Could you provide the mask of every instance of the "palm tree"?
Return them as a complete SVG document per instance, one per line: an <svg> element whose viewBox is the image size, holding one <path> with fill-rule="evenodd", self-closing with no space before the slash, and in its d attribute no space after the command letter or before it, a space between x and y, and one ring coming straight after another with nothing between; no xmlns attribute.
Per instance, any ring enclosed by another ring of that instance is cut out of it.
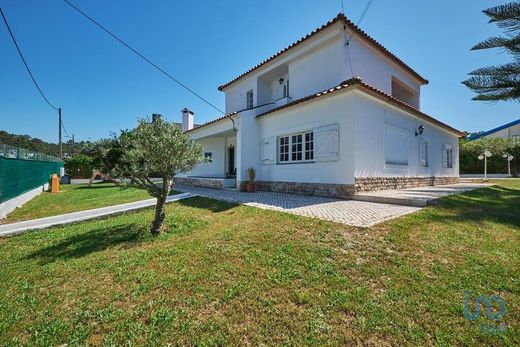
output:
<svg viewBox="0 0 520 347"><path fill-rule="evenodd" d="M513 62L501 65L490 66L477 69L469 73L471 77L462 83L478 94L472 100L487 101L520 101L520 2L512 2L507 4L501 5L484 10L483 13L490 18L489 23L495 23L504 30L505 36L492 37L475 45L471 50L476 50L494 48L500 48L512 56Z"/></svg>

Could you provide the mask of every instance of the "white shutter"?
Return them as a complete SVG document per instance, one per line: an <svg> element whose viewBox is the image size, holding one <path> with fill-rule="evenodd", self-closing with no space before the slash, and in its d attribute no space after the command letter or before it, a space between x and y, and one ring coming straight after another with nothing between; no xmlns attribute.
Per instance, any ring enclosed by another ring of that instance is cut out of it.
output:
<svg viewBox="0 0 520 347"><path fill-rule="evenodd" d="M324 126L314 129L314 160L317 162L331 161L335 161L339 160L339 124L329 124L331 125Z"/></svg>
<svg viewBox="0 0 520 347"><path fill-rule="evenodd" d="M276 163L276 143L277 145L276 137L270 137L262 140L262 164L267 165L277 164Z"/></svg>
<svg viewBox="0 0 520 347"><path fill-rule="evenodd" d="M449 160L448 156L449 154L448 152L454 148L450 145L443 145L442 148L442 167L445 168L449 168ZM453 158L452 159L453 161Z"/></svg>

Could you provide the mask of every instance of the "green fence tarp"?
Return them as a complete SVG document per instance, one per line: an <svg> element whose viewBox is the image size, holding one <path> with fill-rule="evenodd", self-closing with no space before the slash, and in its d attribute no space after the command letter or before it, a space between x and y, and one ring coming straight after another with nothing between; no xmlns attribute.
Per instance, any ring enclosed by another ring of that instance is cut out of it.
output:
<svg viewBox="0 0 520 347"><path fill-rule="evenodd" d="M60 171L63 166L63 162L54 162L34 160L29 160L13 158L7 158L0 156L0 202L4 202L49 182L50 178L53 174L60 174Z"/></svg>

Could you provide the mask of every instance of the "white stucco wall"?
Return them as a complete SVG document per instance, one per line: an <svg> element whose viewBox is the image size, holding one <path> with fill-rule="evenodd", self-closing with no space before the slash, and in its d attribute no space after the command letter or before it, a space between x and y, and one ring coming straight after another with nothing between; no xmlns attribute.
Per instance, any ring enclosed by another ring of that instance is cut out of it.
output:
<svg viewBox="0 0 520 347"><path fill-rule="evenodd" d="M459 176L458 160L459 154L458 139L456 135L396 108L378 101L374 98L361 93L356 92L352 95L355 109L355 177L403 176ZM408 165L387 165L385 158L385 130L387 126L399 128L408 133ZM415 130L422 124L424 128L422 138L428 142L428 167L422 167L419 163L419 142L420 136L415 137ZM454 152L454 164L452 169L442 167L442 149L445 144L452 145Z"/></svg>
<svg viewBox="0 0 520 347"><path fill-rule="evenodd" d="M350 55L350 60L352 67L352 72L347 68L346 73L347 79L356 76L361 77L364 82L376 88L381 90L392 96L392 76L393 76L417 93L417 102L414 106L419 108L420 98L420 83L406 71L394 62L374 48L365 42L354 36L345 50L349 49Z"/></svg>
<svg viewBox="0 0 520 347"><path fill-rule="evenodd" d="M289 90L289 96L294 100L337 85L343 81L356 76L361 77L364 82L392 96L392 77L396 78L411 90L416 92L416 97L410 105L420 108L420 89L421 83L410 73L398 64L365 41L354 35L346 47L345 42L351 33L348 29L344 30L342 24L338 23L285 53L259 68L240 80L225 88L226 113L245 109L245 97L248 90L254 90L255 106L265 104L272 95L272 89L278 77L267 83L259 78L286 64L288 70Z"/></svg>
<svg viewBox="0 0 520 347"><path fill-rule="evenodd" d="M236 136L232 135L233 136L221 136L207 137L196 140L205 147L204 152L212 152L212 162L205 162L197 165L188 173L183 175L179 175L179 177L193 176L208 177L214 177L225 178L228 171L228 149L230 145L236 147Z"/></svg>
<svg viewBox="0 0 520 347"><path fill-rule="evenodd" d="M289 64L290 96L294 99L299 99L337 85L347 79L346 74L346 58L343 43L343 36L338 33L333 41L329 41L310 52L299 57Z"/></svg>
<svg viewBox="0 0 520 347"><path fill-rule="evenodd" d="M339 160L326 162L298 163L264 165L257 162L259 180L274 181L320 183L354 184L354 158L353 145L354 119L352 97L346 93L335 96L325 97L321 100L294 107L262 117L257 121L260 132L260 138L277 137L312 130L319 127L335 123L339 124Z"/></svg>

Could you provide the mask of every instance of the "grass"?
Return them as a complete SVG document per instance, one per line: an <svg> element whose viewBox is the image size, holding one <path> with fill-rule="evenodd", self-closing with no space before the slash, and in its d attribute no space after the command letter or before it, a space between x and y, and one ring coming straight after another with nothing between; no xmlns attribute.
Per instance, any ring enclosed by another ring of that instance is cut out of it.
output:
<svg viewBox="0 0 520 347"><path fill-rule="evenodd" d="M0 345L46 346L51 345L167 345L355 345L520 345L520 183L507 181L499 185L442 199L440 204L368 229L357 228L271 211L224 203L204 198L192 198L167 205L167 231L155 239L147 235L153 212L150 210L24 234L0 241ZM480 330L480 324L496 324L483 316L474 322L463 316L463 300L466 289L473 298L482 295L500 295L506 301L507 315L501 320L507 327L505 333L488 333Z"/></svg>
<svg viewBox="0 0 520 347"><path fill-rule="evenodd" d="M10 223L27 220L52 216L61 214L114 205L132 202L150 198L147 191L133 187L122 188L110 183L97 183L89 187L85 184L73 185L61 185L59 193L44 192L28 202L8 215L6 219L2 220L3 223Z"/></svg>

